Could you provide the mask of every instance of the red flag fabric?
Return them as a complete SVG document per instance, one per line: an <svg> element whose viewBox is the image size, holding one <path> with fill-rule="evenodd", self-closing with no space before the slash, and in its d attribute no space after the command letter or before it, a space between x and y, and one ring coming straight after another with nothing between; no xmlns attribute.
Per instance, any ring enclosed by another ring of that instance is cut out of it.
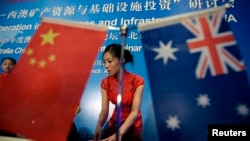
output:
<svg viewBox="0 0 250 141"><path fill-rule="evenodd" d="M4 87L0 91L0 129L7 131L16 133L27 138L40 141L62 141L66 139L80 101L85 85L87 81L95 59L96 59L98 51L102 44L106 35L107 28L95 25L89 25L68 21L46 18L44 18L29 44L17 64L13 71L5 82Z"/></svg>

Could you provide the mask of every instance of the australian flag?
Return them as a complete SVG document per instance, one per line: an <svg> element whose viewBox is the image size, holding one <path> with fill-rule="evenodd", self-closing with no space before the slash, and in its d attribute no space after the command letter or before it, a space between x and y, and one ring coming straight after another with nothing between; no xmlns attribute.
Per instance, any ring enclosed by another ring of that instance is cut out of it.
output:
<svg viewBox="0 0 250 141"><path fill-rule="evenodd" d="M142 37L142 41L149 81L155 112L158 133L160 141L206 141L208 137L208 125L238 125L250 123L250 95L249 86L246 74L246 69L237 47L237 42L228 24L224 19L225 8L219 8L215 9L207 9L202 11L187 13L189 14L166 18L165 20L137 25Z"/></svg>

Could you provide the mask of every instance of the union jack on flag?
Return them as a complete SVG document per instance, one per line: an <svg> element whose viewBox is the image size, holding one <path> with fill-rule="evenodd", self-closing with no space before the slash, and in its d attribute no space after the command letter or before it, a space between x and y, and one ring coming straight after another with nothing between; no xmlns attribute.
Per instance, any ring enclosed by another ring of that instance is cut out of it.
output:
<svg viewBox="0 0 250 141"><path fill-rule="evenodd" d="M158 136L160 141L206 141L208 138L208 126L211 125L223 124L230 125L250 124L250 91L244 64L238 49L236 40L226 21L224 21L223 16L225 9L221 7L218 8L208 9L170 17L165 20L142 24L137 25L142 37L142 41L145 58L155 114L156 123Z"/></svg>
<svg viewBox="0 0 250 141"><path fill-rule="evenodd" d="M201 53L196 70L196 78L204 78L208 68L213 76L217 75L226 74L228 73L227 67L226 65L230 66L234 71L241 71L246 69L242 61L238 60L233 54L229 52L226 48L237 44L234 37L232 31L228 31L220 32L219 29L220 29L222 20L223 20L224 12L214 13L210 18L210 15L206 15L201 17L199 17L192 19L188 19L183 22L183 25L191 32L195 35L195 37L187 40L187 44L190 51L192 53L200 52Z"/></svg>

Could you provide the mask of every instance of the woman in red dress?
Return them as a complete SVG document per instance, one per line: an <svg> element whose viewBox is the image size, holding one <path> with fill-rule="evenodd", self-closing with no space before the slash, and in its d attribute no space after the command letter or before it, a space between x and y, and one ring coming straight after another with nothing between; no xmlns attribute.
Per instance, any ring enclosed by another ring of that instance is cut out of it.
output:
<svg viewBox="0 0 250 141"><path fill-rule="evenodd" d="M10 57L6 58L3 58L1 62L2 73L0 75L0 88L2 88L4 84L4 83L8 76L11 72L13 68L14 68L16 64L16 60Z"/></svg>
<svg viewBox="0 0 250 141"><path fill-rule="evenodd" d="M123 66L127 63L133 63L133 56L129 50L124 49L124 58L120 58L122 46L119 44L109 44L106 48L103 54L103 60L105 68L109 74L109 75L102 80L101 84L102 104L101 110L96 128L94 135L94 140L100 140L101 138L105 141L142 141L142 115L140 109L140 105L141 105L144 88L144 79L140 76L127 71ZM121 109L120 116L121 124L119 129L119 133L117 134L117 102L118 91L119 85L119 73L122 66L123 72L123 88L121 104ZM108 126L102 134L102 128L107 119L109 112L109 102L115 104L116 106L110 119L108 122ZM120 139L116 139L117 136ZM122 59L122 61L119 60Z"/></svg>
<svg viewBox="0 0 250 141"><path fill-rule="evenodd" d="M4 58L1 60L1 64L2 72L0 75L0 92L2 87L3 87L6 80L13 69L14 68L16 64L16 60L13 58L7 57L9 58ZM8 132L1 130L0 131L0 136L7 136L16 137L17 135L13 133Z"/></svg>

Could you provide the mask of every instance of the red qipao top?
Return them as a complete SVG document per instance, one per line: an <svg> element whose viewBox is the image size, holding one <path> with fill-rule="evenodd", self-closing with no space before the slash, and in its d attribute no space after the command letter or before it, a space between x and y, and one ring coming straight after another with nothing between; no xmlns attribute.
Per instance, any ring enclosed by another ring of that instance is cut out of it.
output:
<svg viewBox="0 0 250 141"><path fill-rule="evenodd" d="M135 74L128 72L125 70L124 69L123 80L123 89L121 107L121 122L124 122L130 113L132 106L133 99L134 97L135 91L140 85L144 85L144 79L141 77ZM117 105L117 99L119 84L119 79L113 76L108 76L102 80L101 85L102 88L107 91L108 98L113 104ZM139 132L142 132L142 115L140 110L137 117L137 119L133 125ZM117 108L115 108L111 117L109 121L109 125L113 125L116 124L117 114Z"/></svg>
<svg viewBox="0 0 250 141"><path fill-rule="evenodd" d="M2 88L8 76L8 74L7 73L3 73L1 74L0 75L0 88Z"/></svg>

